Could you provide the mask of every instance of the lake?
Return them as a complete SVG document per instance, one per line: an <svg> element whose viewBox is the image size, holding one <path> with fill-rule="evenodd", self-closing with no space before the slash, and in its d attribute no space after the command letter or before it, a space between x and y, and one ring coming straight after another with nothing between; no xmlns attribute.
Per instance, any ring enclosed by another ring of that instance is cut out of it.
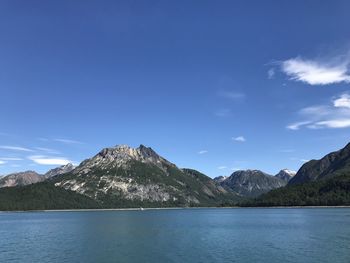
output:
<svg viewBox="0 0 350 263"><path fill-rule="evenodd" d="M0 262L143 262L269 262L309 262L350 262L350 208L302 208L270 209L183 209L128 211L101 211L0 213Z"/></svg>

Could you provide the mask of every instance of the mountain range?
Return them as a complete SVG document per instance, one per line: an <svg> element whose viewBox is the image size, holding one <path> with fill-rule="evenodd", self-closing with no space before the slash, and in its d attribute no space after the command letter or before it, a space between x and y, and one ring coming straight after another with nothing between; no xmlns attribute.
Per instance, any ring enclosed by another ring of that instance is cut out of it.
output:
<svg viewBox="0 0 350 263"><path fill-rule="evenodd" d="M263 172L259 170L243 170L235 171L232 175L228 177L222 176L214 178L214 182L215 181L224 188L232 191L243 197L255 197L274 189L279 188L285 186L288 182L295 174L295 172L287 169L284 169L274 176Z"/></svg>
<svg viewBox="0 0 350 263"><path fill-rule="evenodd" d="M247 170L235 171L229 176L222 176L212 179L204 174L192 169L181 168L157 154L152 148L141 145L137 148L121 145L103 149L93 157L85 160L76 167L70 164L53 169L42 175L32 171L11 174L0 178L0 210L56 209L73 208L115 208L124 207L215 206L227 206L238 205L249 206L280 205L301 205L333 203L342 204L346 203L348 199L350 176L350 143L342 150L328 154L320 160L313 160L303 165L297 173L285 168L275 175L270 175L258 170Z"/></svg>
<svg viewBox="0 0 350 263"><path fill-rule="evenodd" d="M44 181L49 178L62 174L72 171L75 167L73 165L69 163L69 164L58 167L50 170L46 173L42 175L37 173L34 171L29 171L14 173L4 176L0 178L0 188L5 187L23 186L32 184Z"/></svg>
<svg viewBox="0 0 350 263"><path fill-rule="evenodd" d="M316 206L325 205L350 205L350 142L342 149L328 154L319 160L312 160L304 164L293 178L288 182L287 186L282 188L271 191L263 195L252 201L251 201L242 205L255 206L300 206L309 205Z"/></svg>

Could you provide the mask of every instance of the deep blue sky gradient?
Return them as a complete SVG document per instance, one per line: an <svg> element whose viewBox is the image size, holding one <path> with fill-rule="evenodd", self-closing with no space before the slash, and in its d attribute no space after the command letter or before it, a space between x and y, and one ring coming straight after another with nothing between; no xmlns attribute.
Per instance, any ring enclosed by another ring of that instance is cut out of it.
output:
<svg viewBox="0 0 350 263"><path fill-rule="evenodd" d="M349 128L337 129L310 129L290 130L285 127L298 119L296 114L301 108L330 102L331 98L349 90L349 84L344 83L322 86L313 86L291 80L278 69L278 62L298 56L314 58L324 54L335 55L348 50L350 37L350 1L0 1L0 145L27 147L34 152L28 152L0 149L0 157L20 157L22 161L8 161L0 165L0 174L29 169L43 172L55 166L38 165L28 159L28 155L45 155L61 157L77 162L96 154L101 148L118 144L137 146L142 143L153 148L161 155L180 166L197 169L211 176L228 175L235 169L259 169L272 174L283 168L298 169L305 160L322 157L326 153L342 147L349 141ZM58 138L75 140L83 143L63 143L54 140ZM37 147L55 149L56 154L41 152ZM269 80L267 71L273 67L275 76ZM238 142L231 139L242 135L247 141ZM197 154L204 149L206 154Z"/></svg>

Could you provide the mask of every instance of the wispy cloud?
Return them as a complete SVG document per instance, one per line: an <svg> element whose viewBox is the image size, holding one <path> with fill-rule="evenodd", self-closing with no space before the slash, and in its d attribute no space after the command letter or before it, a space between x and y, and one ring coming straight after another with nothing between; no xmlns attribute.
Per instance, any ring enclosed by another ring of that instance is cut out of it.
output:
<svg viewBox="0 0 350 263"><path fill-rule="evenodd" d="M273 68L271 68L267 71L268 79L273 79L275 75L275 69Z"/></svg>
<svg viewBox="0 0 350 263"><path fill-rule="evenodd" d="M350 127L350 108L348 104L350 101L350 94L344 93L337 97L332 100L330 104L326 105L320 105L312 106L301 109L298 113L299 117L303 120L287 125L287 129L293 130L297 130L303 127L311 129L334 128L345 128Z"/></svg>
<svg viewBox="0 0 350 263"><path fill-rule="evenodd" d="M3 164L7 163L5 162L7 161L0 160L0 165Z"/></svg>
<svg viewBox="0 0 350 263"><path fill-rule="evenodd" d="M32 156L28 156L28 159L31 160L37 164L44 165L65 165L69 163L73 163L72 161L64 157L54 157L54 158L46 156L40 155L34 155Z"/></svg>
<svg viewBox="0 0 350 263"><path fill-rule="evenodd" d="M9 161L19 161L24 160L22 158L14 157L0 157L0 160Z"/></svg>
<svg viewBox="0 0 350 263"><path fill-rule="evenodd" d="M55 139L54 140L54 141L63 143L68 144L82 144L84 143L76 140L67 139L57 138Z"/></svg>
<svg viewBox="0 0 350 263"><path fill-rule="evenodd" d="M227 99L234 100L240 100L245 98L247 96L244 93L236 91L228 90L220 90L218 93L219 96Z"/></svg>
<svg viewBox="0 0 350 263"><path fill-rule="evenodd" d="M1 145L0 148L0 149L9 150L18 151L29 152L33 152L33 150L28 148L16 146Z"/></svg>
<svg viewBox="0 0 350 263"><path fill-rule="evenodd" d="M302 122L297 122L287 125L287 129L293 130L297 130L301 127L311 123L311 121L300 121Z"/></svg>
<svg viewBox="0 0 350 263"><path fill-rule="evenodd" d="M61 153L53 149L49 148L39 147L35 147L35 149L41 151L51 154L59 154Z"/></svg>
<svg viewBox="0 0 350 263"><path fill-rule="evenodd" d="M199 153L197 154L202 154L200 155L205 154L209 152L206 150L202 150L197 152Z"/></svg>
<svg viewBox="0 0 350 263"><path fill-rule="evenodd" d="M222 170L227 169L227 166L221 166L217 167L217 169Z"/></svg>
<svg viewBox="0 0 350 263"><path fill-rule="evenodd" d="M303 163L309 162L311 160L307 159L299 158L295 157L291 157L290 160L295 161L297 161Z"/></svg>
<svg viewBox="0 0 350 263"><path fill-rule="evenodd" d="M239 137L232 137L232 140L239 142L245 142L246 141L245 137L241 136L237 136Z"/></svg>
<svg viewBox="0 0 350 263"><path fill-rule="evenodd" d="M350 83L350 76L349 72L350 60L349 56L338 58L334 58L326 61L317 59L315 60L310 60L304 59L300 57L292 58L282 62L281 65L282 70L291 80L300 81L306 83L310 85L323 85L334 84L343 82L346 83Z"/></svg>

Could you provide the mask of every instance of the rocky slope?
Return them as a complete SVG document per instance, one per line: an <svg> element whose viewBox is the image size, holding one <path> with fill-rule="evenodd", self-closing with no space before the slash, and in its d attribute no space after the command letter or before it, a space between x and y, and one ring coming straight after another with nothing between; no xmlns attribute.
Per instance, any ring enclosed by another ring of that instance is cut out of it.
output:
<svg viewBox="0 0 350 263"><path fill-rule="evenodd" d="M314 181L325 178L329 178L333 177L337 175L348 173L350 174L350 142L342 149L338 151L328 154L319 160L312 160L306 163L302 166L294 177L290 180L288 184L291 185Z"/></svg>
<svg viewBox="0 0 350 263"><path fill-rule="evenodd" d="M0 180L0 188L5 187L23 186L31 184L34 184L42 181L45 180L45 177L33 171L24 171L26 172L13 173L3 177Z"/></svg>
<svg viewBox="0 0 350 263"><path fill-rule="evenodd" d="M71 163L67 163L69 164L63 165L61 166L50 170L44 174L45 179L46 178L50 178L55 176L64 174L72 171L75 167Z"/></svg>
<svg viewBox="0 0 350 263"><path fill-rule="evenodd" d="M279 172L279 173L274 176L278 178L279 178L287 182L288 182L295 176L296 172L288 169L284 169Z"/></svg>
<svg viewBox="0 0 350 263"><path fill-rule="evenodd" d="M241 170L235 172L230 176L221 182L220 181L220 185L227 189L229 189L234 192L239 194L240 196L247 197L255 197L274 189L285 186L287 183L286 181L274 176L266 174L261 171L257 170Z"/></svg>
<svg viewBox="0 0 350 263"><path fill-rule="evenodd" d="M118 146L104 149L93 157L84 161L72 171L68 173L58 177L54 180L55 186L62 187L90 197L101 202L106 206L114 207L133 206L181 206L218 205L222 200L223 195L233 197L231 193L221 187L216 185L214 181L208 177L194 170L180 169L174 164L160 156L153 149L141 145L137 148L132 148L125 145Z"/></svg>
<svg viewBox="0 0 350 263"><path fill-rule="evenodd" d="M221 183L229 177L227 176L220 176L216 177L213 179L216 183L220 184Z"/></svg>

